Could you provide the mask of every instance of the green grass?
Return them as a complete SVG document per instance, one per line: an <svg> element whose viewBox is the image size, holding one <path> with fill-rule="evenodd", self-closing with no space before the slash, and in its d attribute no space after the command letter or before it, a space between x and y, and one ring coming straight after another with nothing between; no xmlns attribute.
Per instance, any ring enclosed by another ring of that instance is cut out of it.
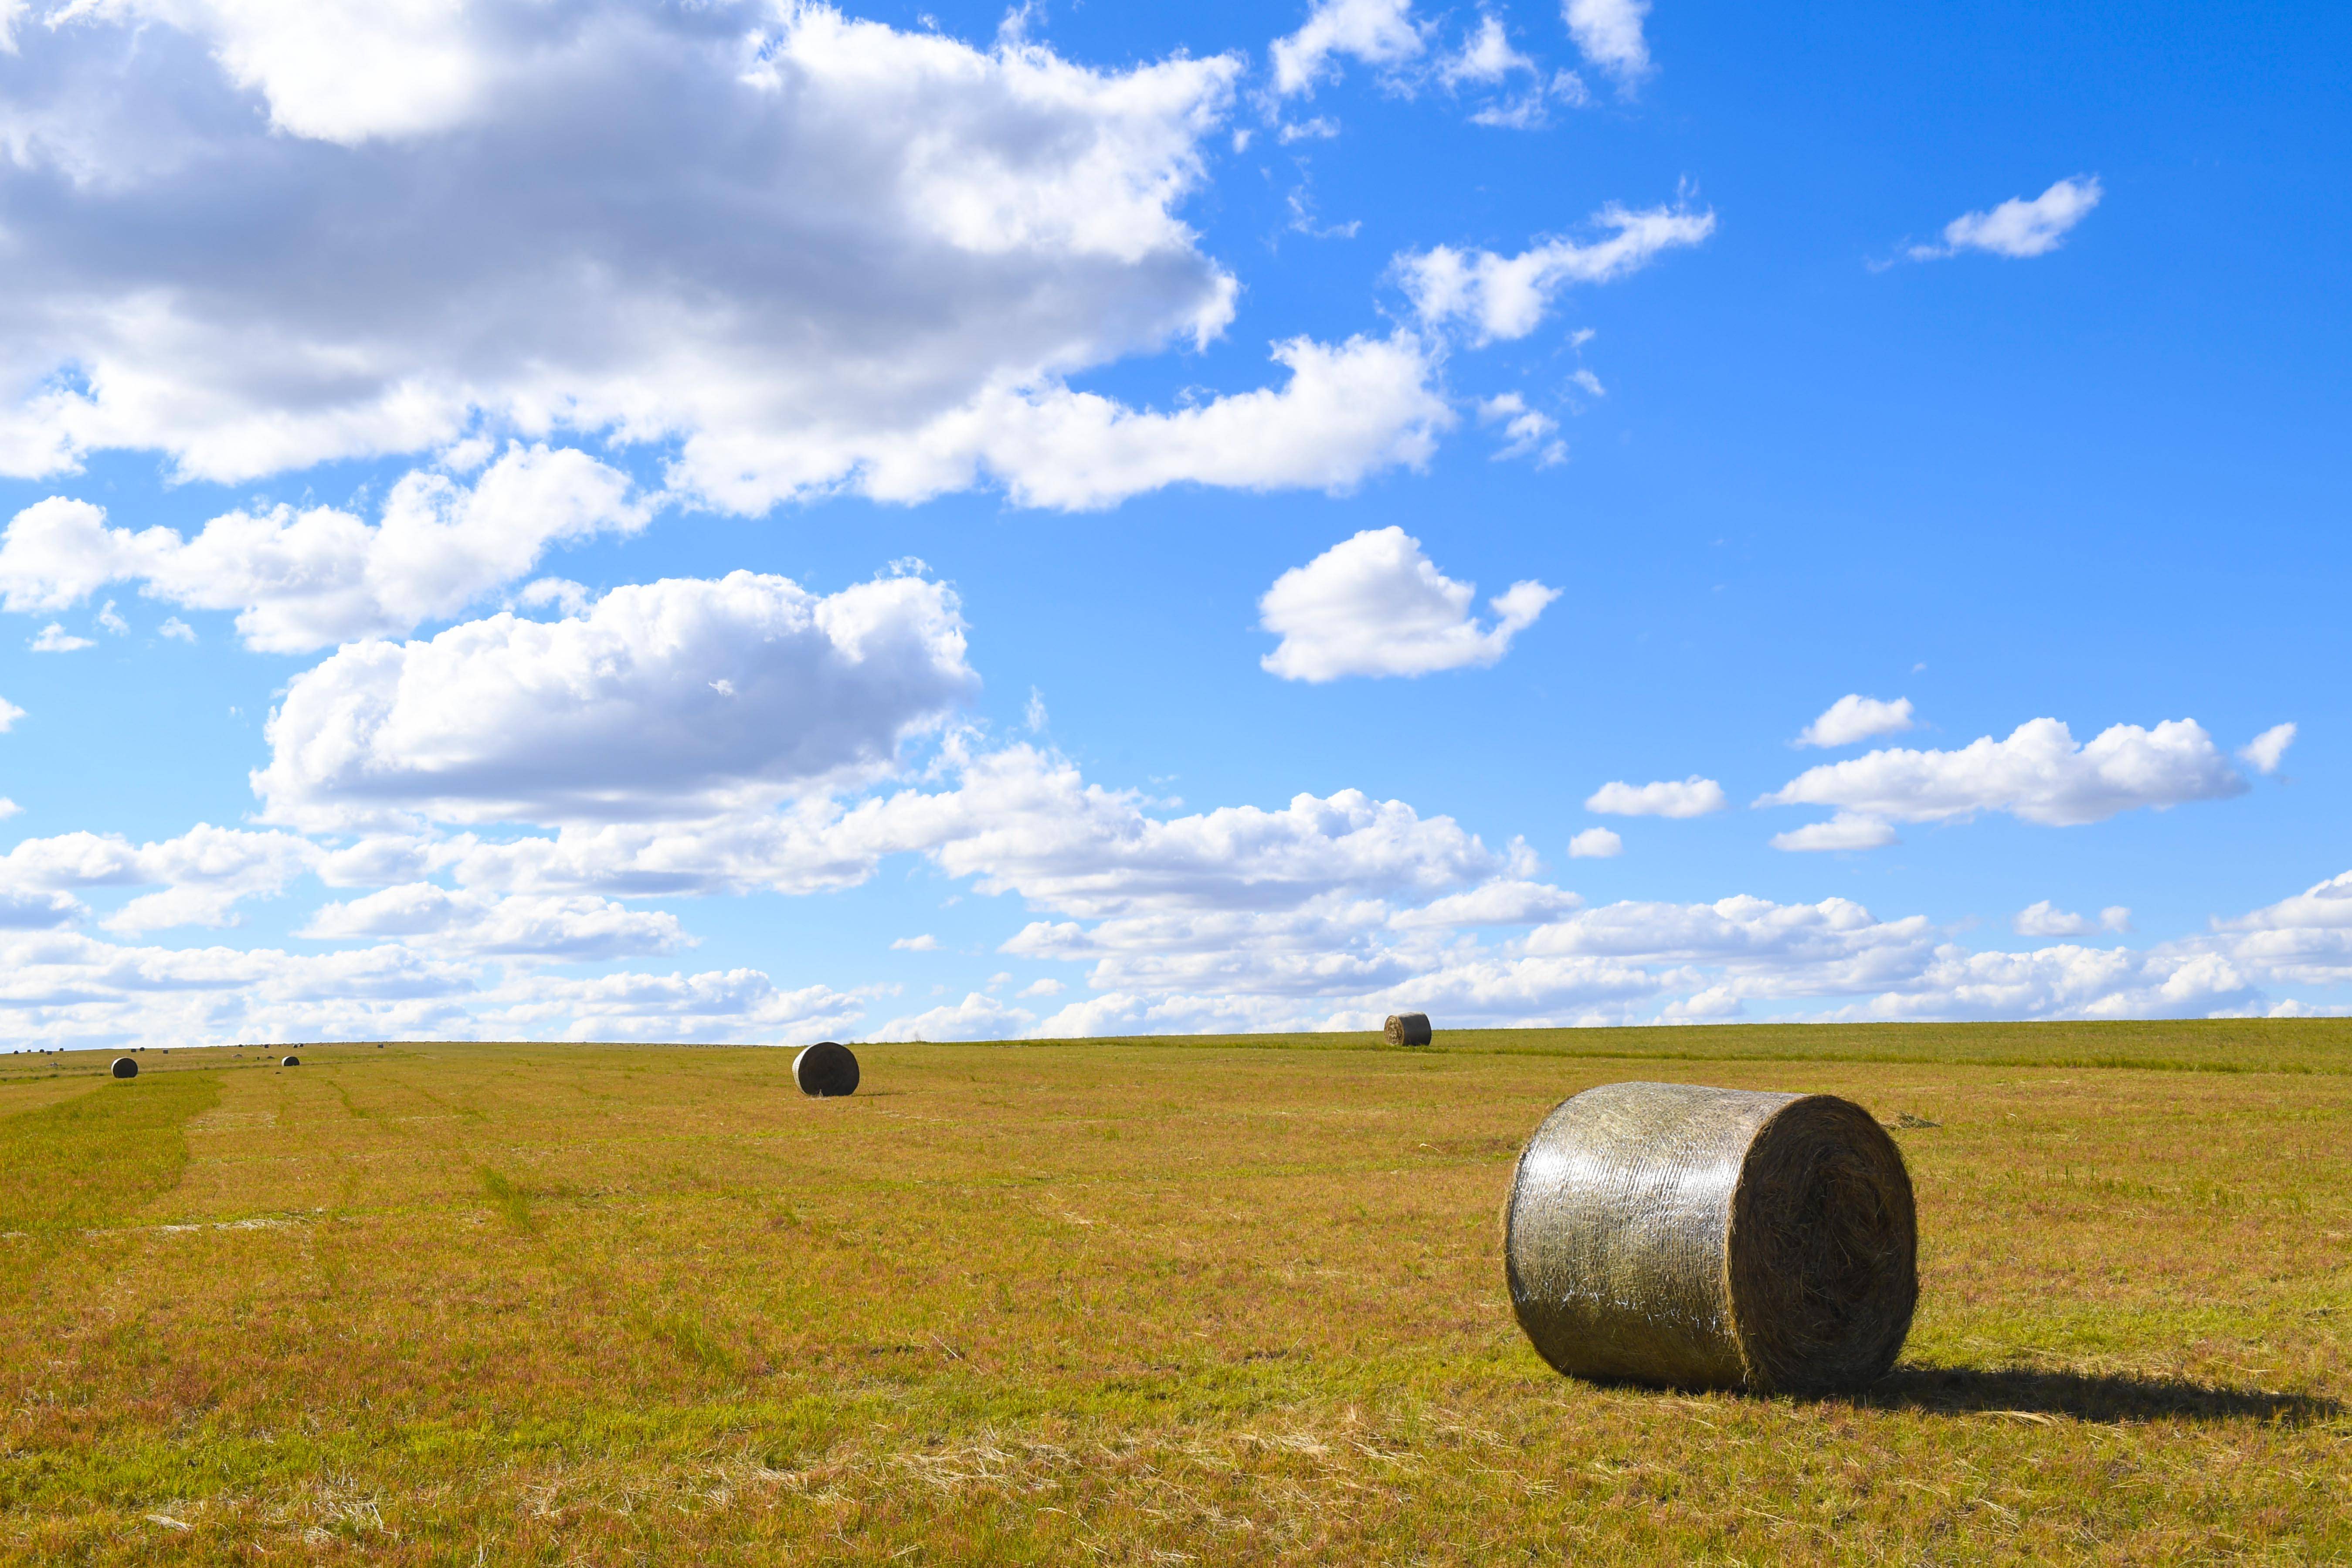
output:
<svg viewBox="0 0 2352 1568"><path fill-rule="evenodd" d="M1360 1037L864 1047L861 1094L818 1103L792 1090L788 1052L656 1047L304 1047L299 1070L254 1051L148 1053L138 1080L106 1082L103 1056L1 1061L0 1276L0 1560L32 1562L709 1563L2352 1562L2352 1028L2301 1023L1490 1032L1399 1053ZM1591 1388L1553 1375L1517 1334L1500 1280L1497 1215L1516 1149L1551 1103L1593 1083L1636 1077L1843 1093L1895 1122L1920 1197L1924 1303L1903 1365L1861 1399L1809 1402Z"/></svg>

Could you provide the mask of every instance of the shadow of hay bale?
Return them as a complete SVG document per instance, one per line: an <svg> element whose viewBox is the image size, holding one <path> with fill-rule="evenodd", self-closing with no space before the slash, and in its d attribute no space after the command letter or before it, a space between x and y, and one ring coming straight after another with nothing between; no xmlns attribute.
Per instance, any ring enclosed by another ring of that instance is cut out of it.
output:
<svg viewBox="0 0 2352 1568"><path fill-rule="evenodd" d="M2251 1421L2300 1426L2332 1422L2352 1415L2352 1408L2330 1397L2208 1385L2183 1379L2084 1374L2028 1368L1944 1368L1899 1366L1866 1390L1843 1397L1843 1402L1864 1408L2067 1418L2100 1424L2179 1419L2204 1422Z"/></svg>

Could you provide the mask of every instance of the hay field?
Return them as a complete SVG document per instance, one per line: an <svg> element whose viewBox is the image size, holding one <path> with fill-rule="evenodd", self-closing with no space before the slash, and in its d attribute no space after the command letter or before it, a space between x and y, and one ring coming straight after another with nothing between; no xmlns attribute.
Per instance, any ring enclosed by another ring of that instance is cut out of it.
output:
<svg viewBox="0 0 2352 1568"><path fill-rule="evenodd" d="M105 1080L103 1055L0 1058L0 1560L12 1562L765 1563L2352 1562L2352 1025L2311 1023L1441 1034L1433 1051L1393 1051L1364 1037L861 1047L866 1089L852 1100L804 1100L780 1050L595 1046L305 1047L295 1070L265 1051L146 1053L138 1080ZM1919 1194L1923 1306L1899 1370L1864 1399L1812 1402L1593 1389L1552 1374L1516 1330L1499 1275L1497 1212L1518 1143L1563 1095L1628 1077L1840 1093L1895 1123Z"/></svg>

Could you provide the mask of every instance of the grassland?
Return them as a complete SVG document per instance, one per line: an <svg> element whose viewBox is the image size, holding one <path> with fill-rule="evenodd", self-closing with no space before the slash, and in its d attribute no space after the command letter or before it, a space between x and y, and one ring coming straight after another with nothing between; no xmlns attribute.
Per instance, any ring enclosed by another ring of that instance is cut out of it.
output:
<svg viewBox="0 0 2352 1568"><path fill-rule="evenodd" d="M139 1079L110 1082L96 1055L0 1058L0 1560L12 1562L760 1563L2352 1562L2352 1026L2309 1023L1467 1033L1406 1053L1357 1037L861 1047L866 1088L853 1100L803 1100L777 1050L538 1046L304 1047L299 1069L258 1051L146 1053ZM1592 1388L1555 1376L1517 1334L1499 1279L1497 1213L1517 1144L1559 1098L1626 1077L1839 1092L1899 1121L1921 1200L1924 1303L1902 1367L1864 1398L1812 1402Z"/></svg>

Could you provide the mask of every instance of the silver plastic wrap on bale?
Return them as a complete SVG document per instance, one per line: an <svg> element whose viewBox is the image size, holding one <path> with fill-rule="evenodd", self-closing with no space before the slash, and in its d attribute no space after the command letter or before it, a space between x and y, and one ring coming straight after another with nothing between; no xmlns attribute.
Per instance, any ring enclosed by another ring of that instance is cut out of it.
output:
<svg viewBox="0 0 2352 1568"><path fill-rule="evenodd" d="M1916 1208L1899 1150L1865 1110L1842 1099L1637 1082L1597 1087L1559 1104L1544 1121L1519 1156L1506 1220L1506 1270L1517 1318L1538 1351L1558 1371L1599 1381L1816 1394L1860 1388L1886 1373L1901 1350L1916 1303Z"/></svg>
<svg viewBox="0 0 2352 1568"><path fill-rule="evenodd" d="M1425 1014L1413 1013L1387 1016L1382 1034L1387 1044L1398 1047L1424 1047L1430 1045L1433 1037L1429 1018Z"/></svg>
<svg viewBox="0 0 2352 1568"><path fill-rule="evenodd" d="M860 1067L853 1051L837 1042L823 1041L805 1047L796 1055L792 1065L795 1082L806 1096L826 1098L854 1095L860 1082Z"/></svg>

